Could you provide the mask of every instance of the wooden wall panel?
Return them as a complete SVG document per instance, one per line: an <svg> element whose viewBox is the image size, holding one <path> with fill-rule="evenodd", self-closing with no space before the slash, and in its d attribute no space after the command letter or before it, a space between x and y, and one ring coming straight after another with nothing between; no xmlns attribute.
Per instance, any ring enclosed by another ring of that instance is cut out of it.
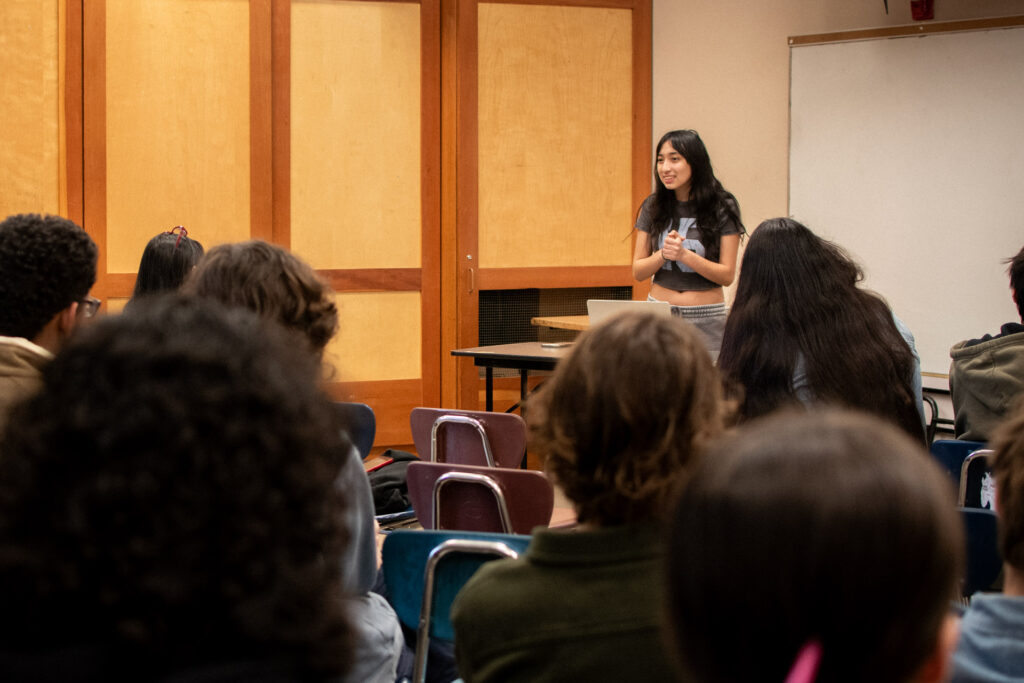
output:
<svg viewBox="0 0 1024 683"><path fill-rule="evenodd" d="M484 268L557 266L628 265L633 208L632 204L632 11L625 9L481 3L479 7L479 132L479 267Z"/></svg>
<svg viewBox="0 0 1024 683"><path fill-rule="evenodd" d="M105 18L106 102L106 256L108 273L135 272L145 243L156 233L181 223L206 246L250 237L250 86L249 0L147 0L143 2L107 2Z"/></svg>
<svg viewBox="0 0 1024 683"><path fill-rule="evenodd" d="M291 4L291 247L318 269L419 268L421 255L421 100L420 5L409 2L312 2L297 0Z"/></svg>
<svg viewBox="0 0 1024 683"><path fill-rule="evenodd" d="M325 359L336 367L335 381L350 382L412 379L421 377L421 319L420 315L421 297L419 292L379 292L375 293L341 293L335 296L339 310L340 330L326 350Z"/></svg>
<svg viewBox="0 0 1024 683"><path fill-rule="evenodd" d="M60 183L59 106L59 0L4 0L0 5L0 128L3 132L3 142L0 146L0 219L10 214L27 212L60 213L59 187Z"/></svg>

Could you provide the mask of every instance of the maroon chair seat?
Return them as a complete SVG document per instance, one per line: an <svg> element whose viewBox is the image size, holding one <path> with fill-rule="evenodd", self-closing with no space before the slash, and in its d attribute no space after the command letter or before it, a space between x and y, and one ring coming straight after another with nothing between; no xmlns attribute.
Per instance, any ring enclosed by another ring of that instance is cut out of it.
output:
<svg viewBox="0 0 1024 683"><path fill-rule="evenodd" d="M529 534L534 527L548 525L553 511L554 497L552 484L543 473L537 471L487 467L418 461L410 464L407 475L409 495L414 510L423 528L506 533ZM435 522L435 510L439 522Z"/></svg>

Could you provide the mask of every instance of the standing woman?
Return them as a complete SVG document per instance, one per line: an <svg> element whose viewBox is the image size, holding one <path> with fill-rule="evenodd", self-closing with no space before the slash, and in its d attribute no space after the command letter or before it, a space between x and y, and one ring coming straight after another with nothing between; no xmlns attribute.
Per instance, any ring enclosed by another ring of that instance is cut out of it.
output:
<svg viewBox="0 0 1024 683"><path fill-rule="evenodd" d="M640 206L635 227L641 232L636 241L632 273L638 282L654 276L648 300L666 301L673 305L673 314L694 324L703 336L713 359L717 359L727 315L723 287L732 283L735 277L739 240L745 232L736 198L715 177L707 150L698 134L691 129L667 132L658 143L654 170L656 189Z"/></svg>

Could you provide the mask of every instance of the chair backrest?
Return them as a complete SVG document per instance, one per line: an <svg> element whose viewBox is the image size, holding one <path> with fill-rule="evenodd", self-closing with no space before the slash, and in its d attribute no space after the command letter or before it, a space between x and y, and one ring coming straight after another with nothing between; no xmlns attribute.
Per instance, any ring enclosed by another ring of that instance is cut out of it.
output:
<svg viewBox="0 0 1024 683"><path fill-rule="evenodd" d="M526 452L526 426L522 418L517 414L418 407L410 412L410 426L416 449L422 460L484 466L518 467L522 462ZM489 462L487 453L492 456Z"/></svg>
<svg viewBox="0 0 1024 683"><path fill-rule="evenodd" d="M424 529L449 529L528 534L535 526L547 526L551 518L554 502L553 486L544 474L536 471L427 462L420 461L409 464L407 479L410 500L417 517Z"/></svg>
<svg viewBox="0 0 1024 683"><path fill-rule="evenodd" d="M370 406L363 403L335 402L335 409L349 429L349 436L364 461L369 455L375 439L376 423L374 412Z"/></svg>
<svg viewBox="0 0 1024 683"><path fill-rule="evenodd" d="M959 507L982 508L995 511L995 481L992 471L992 464L993 450L979 449L969 454L962 462L958 498Z"/></svg>
<svg viewBox="0 0 1024 683"><path fill-rule="evenodd" d="M420 530L410 531L392 531L385 539L382 551L382 568L389 599L404 626L417 629L413 681L419 683L425 679L428 642L431 637L451 642L455 638L450 617L451 605L460 589L483 563L499 557L515 557L524 552L530 541L530 536L461 532Z"/></svg>
<svg viewBox="0 0 1024 683"><path fill-rule="evenodd" d="M930 446L930 453L950 475L953 482L958 488L959 484L962 463L971 452L985 448L985 444L981 442L947 439L933 441Z"/></svg>
<svg viewBox="0 0 1024 683"><path fill-rule="evenodd" d="M965 526L966 546L966 574L962 586L962 595L967 598L979 591L988 590L999 575L1002 568L1002 560L999 554L997 532L997 520L995 512L985 509L960 507L959 510Z"/></svg>

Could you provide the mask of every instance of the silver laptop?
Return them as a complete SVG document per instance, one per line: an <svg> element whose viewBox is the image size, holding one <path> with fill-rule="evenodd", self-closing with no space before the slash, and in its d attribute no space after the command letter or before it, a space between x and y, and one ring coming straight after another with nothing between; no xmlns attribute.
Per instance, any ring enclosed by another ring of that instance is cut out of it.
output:
<svg viewBox="0 0 1024 683"><path fill-rule="evenodd" d="M671 316L671 304L663 302L632 300L605 300L593 299L587 301L588 319L590 327L596 325L610 317L625 311L646 311L665 316Z"/></svg>

